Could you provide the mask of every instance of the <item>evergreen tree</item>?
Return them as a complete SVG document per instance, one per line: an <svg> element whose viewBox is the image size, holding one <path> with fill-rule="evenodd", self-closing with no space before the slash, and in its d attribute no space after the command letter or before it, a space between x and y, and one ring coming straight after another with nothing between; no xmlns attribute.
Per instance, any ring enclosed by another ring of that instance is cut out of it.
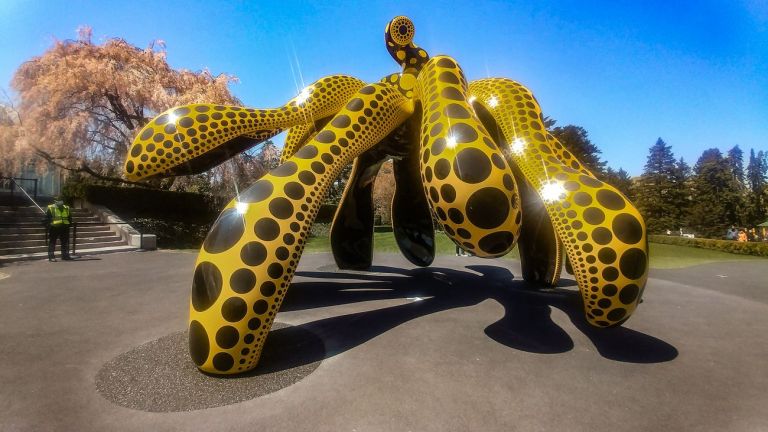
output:
<svg viewBox="0 0 768 432"><path fill-rule="evenodd" d="M690 219L690 214L692 203L692 171L689 165L685 161L682 157L676 162L674 181L680 192L678 212L678 217L682 224L688 222Z"/></svg>
<svg viewBox="0 0 768 432"><path fill-rule="evenodd" d="M734 177L742 186L744 183L744 172L743 155L743 151L736 145L728 151L728 155L727 159L732 171Z"/></svg>
<svg viewBox="0 0 768 432"><path fill-rule="evenodd" d="M729 218L741 226L746 225L747 208L746 195L746 187L744 181L743 151L736 145L728 151L728 155L726 160L728 164L732 174L734 182L734 187L737 193L737 198L734 202L734 206L729 211Z"/></svg>
<svg viewBox="0 0 768 432"><path fill-rule="evenodd" d="M721 238L730 226L739 223L734 218L734 209L737 205L739 200L738 186L733 174L731 166L729 162L718 149L714 148L704 151L694 169L693 184L693 203L691 211L690 223L699 235L711 238Z"/></svg>
<svg viewBox="0 0 768 432"><path fill-rule="evenodd" d="M635 199L633 180L626 171L621 168L617 171L609 167L607 167L604 177L602 175L602 180L613 186L626 196L630 201L634 201Z"/></svg>
<svg viewBox="0 0 768 432"><path fill-rule="evenodd" d="M551 130L552 135L585 166L594 174L599 178L605 174L605 170L606 162L600 159L601 150L589 140L587 131L581 127L572 125L568 125L563 127L556 127Z"/></svg>
<svg viewBox="0 0 768 432"><path fill-rule="evenodd" d="M747 200L747 225L752 226L762 223L768 218L768 156L764 151L759 151L756 156L754 149L751 149L749 161L746 174L747 184L749 190Z"/></svg>
<svg viewBox="0 0 768 432"><path fill-rule="evenodd" d="M683 217L687 208L688 193L685 187L685 182L681 180L680 169L669 146L660 137L650 149L644 171L639 180L636 189L636 203L640 212L644 217L650 233L659 233L668 230L676 230L682 227L685 221Z"/></svg>
<svg viewBox="0 0 768 432"><path fill-rule="evenodd" d="M556 120L548 116L544 116L543 119L543 123L545 128L549 131L555 126L556 122Z"/></svg>

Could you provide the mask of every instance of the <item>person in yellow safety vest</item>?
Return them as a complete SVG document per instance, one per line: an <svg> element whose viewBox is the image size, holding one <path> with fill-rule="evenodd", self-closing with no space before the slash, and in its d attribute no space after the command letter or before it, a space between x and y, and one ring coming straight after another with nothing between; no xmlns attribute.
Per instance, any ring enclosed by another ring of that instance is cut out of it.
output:
<svg viewBox="0 0 768 432"><path fill-rule="evenodd" d="M69 206L65 205L61 199L57 197L53 204L49 205L46 210L45 221L46 228L48 229L48 257L50 262L55 262L55 246L58 239L61 245L62 260L71 260L69 253L69 228L72 223L71 212Z"/></svg>

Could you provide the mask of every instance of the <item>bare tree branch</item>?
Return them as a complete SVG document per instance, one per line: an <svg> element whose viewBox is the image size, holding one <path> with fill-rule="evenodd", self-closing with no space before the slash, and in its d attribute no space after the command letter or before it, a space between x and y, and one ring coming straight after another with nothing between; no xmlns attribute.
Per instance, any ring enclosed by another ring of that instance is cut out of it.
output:
<svg viewBox="0 0 768 432"><path fill-rule="evenodd" d="M57 159L46 152L33 146L37 155L53 165L71 172L86 173L98 179L111 182L118 183L128 184L150 188L153 188L149 183L137 182L127 180L117 177L103 175L97 172L88 166L85 161L75 159L80 165L75 167L67 166L58 162Z"/></svg>

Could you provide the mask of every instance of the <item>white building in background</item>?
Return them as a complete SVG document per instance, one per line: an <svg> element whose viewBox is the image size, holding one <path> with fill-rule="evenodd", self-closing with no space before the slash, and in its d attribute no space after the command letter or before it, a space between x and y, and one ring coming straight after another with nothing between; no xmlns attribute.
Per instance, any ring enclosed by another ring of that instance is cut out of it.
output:
<svg viewBox="0 0 768 432"><path fill-rule="evenodd" d="M28 164L22 164L22 168L14 172L0 172L0 189L0 193L5 194L10 194L12 190L16 193L20 193L7 178L11 177L31 195L34 193L35 179L37 184L37 197L51 197L60 194L64 179L66 175L63 170L50 164L42 171L38 170L32 163ZM14 109L8 106L0 104L0 124L6 124L18 122L18 117Z"/></svg>
<svg viewBox="0 0 768 432"><path fill-rule="evenodd" d="M33 167L26 167L19 173L13 177L30 180L16 181L32 195L34 182L33 179L37 179L37 196L52 197L61 193L61 189L66 176L62 169L49 164L47 169L41 174Z"/></svg>

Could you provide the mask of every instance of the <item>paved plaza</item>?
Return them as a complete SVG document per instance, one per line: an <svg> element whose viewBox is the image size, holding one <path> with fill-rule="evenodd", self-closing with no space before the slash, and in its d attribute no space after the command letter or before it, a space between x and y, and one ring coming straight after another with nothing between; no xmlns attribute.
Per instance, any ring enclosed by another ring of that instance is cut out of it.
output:
<svg viewBox="0 0 768 432"><path fill-rule="evenodd" d="M521 280L519 261L439 256L431 268L417 269L397 255L377 254L372 272L338 272L329 254L305 254L267 345L262 363L255 372L239 378L210 377L196 371L186 353L187 303L196 253L159 251L120 253L89 257L73 262L28 262L0 266L0 431L144 431L148 430L269 431L758 431L768 430L768 286L765 261L730 262L672 270L652 270L642 305L622 329L594 330L584 321L574 281L566 274L561 288L534 291Z"/></svg>

